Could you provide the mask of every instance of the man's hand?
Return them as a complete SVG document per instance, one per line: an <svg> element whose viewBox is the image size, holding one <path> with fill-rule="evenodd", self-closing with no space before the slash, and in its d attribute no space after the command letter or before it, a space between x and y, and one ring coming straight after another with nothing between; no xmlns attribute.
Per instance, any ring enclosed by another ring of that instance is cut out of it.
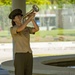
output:
<svg viewBox="0 0 75 75"><path fill-rule="evenodd" d="M29 13L29 18L32 17L34 18L35 17L35 13L33 11L30 15Z"/></svg>

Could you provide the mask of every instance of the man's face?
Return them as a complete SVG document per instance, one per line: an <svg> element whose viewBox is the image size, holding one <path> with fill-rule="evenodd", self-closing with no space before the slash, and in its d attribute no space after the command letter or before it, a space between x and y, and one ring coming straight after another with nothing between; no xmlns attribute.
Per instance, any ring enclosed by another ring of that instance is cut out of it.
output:
<svg viewBox="0 0 75 75"><path fill-rule="evenodd" d="M22 16L20 15L16 15L13 20L16 22L21 22L22 18Z"/></svg>

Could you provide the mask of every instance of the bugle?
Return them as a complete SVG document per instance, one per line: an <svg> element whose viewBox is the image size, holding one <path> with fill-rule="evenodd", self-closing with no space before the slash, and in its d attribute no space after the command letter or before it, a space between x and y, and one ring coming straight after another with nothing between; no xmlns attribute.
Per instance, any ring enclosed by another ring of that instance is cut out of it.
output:
<svg viewBox="0 0 75 75"><path fill-rule="evenodd" d="M27 15L23 16L23 20L24 19L29 16L29 14L33 13L34 12L38 12L39 11L39 7L37 5L33 5L31 10L27 13L25 14Z"/></svg>

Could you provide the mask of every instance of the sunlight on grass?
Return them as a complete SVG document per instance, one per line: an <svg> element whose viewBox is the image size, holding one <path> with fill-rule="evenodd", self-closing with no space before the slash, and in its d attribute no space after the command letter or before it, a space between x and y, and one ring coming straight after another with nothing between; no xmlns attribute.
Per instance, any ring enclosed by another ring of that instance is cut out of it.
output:
<svg viewBox="0 0 75 75"><path fill-rule="evenodd" d="M37 57L49 56L56 56L65 55L69 55L67 54L35 54L32 56Z"/></svg>

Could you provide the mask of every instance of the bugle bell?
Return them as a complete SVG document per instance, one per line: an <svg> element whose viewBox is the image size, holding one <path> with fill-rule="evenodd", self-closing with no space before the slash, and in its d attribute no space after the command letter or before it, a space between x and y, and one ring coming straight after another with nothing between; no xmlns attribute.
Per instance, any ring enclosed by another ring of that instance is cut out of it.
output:
<svg viewBox="0 0 75 75"><path fill-rule="evenodd" d="M23 18L24 19L29 16L29 14L33 13L34 12L38 12L39 11L39 7L37 5L33 5L31 10L27 13L26 14Z"/></svg>

